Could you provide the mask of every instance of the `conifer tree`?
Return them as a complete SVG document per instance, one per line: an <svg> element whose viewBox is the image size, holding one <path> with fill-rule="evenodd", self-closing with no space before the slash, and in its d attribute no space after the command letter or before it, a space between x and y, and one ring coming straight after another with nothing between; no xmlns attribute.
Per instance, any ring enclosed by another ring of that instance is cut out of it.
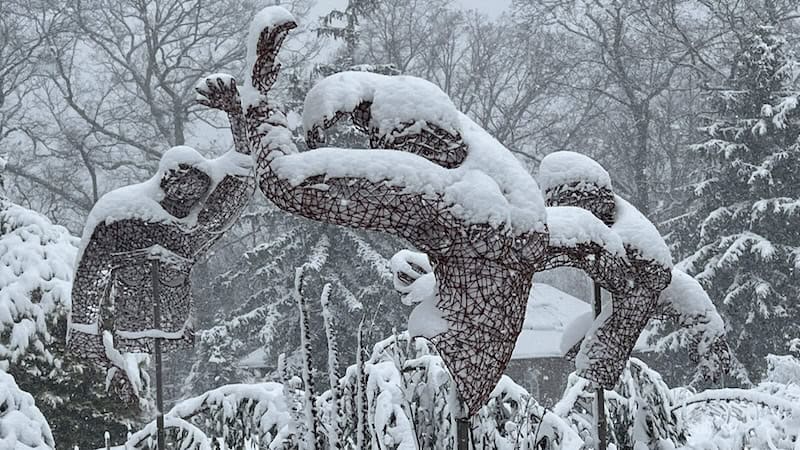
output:
<svg viewBox="0 0 800 450"><path fill-rule="evenodd" d="M798 223L800 212L800 141L800 118L797 113L798 92L793 90L796 62L789 50L783 35L773 26L759 26L744 41L729 86L713 93L714 118L704 130L709 138L693 147L700 161L701 181L696 185L694 206L688 216L693 225L680 242L691 255L681 264L704 285L728 324L728 339L741 360L752 371L761 372L765 354L787 348L790 339L798 336L800 309L800 227Z"/></svg>

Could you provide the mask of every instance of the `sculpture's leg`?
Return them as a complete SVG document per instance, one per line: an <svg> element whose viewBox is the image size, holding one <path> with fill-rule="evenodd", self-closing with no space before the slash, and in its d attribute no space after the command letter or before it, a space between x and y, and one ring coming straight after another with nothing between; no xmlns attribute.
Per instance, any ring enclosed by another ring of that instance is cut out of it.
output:
<svg viewBox="0 0 800 450"><path fill-rule="evenodd" d="M615 298L611 305L612 311L603 311L599 320L605 319L596 330L592 332L585 338L581 347L581 352L576 359L577 374L583 377L596 382L606 389L613 389L630 356L641 332L649 320L654 310L656 299L649 291L638 290L630 295L623 298Z"/></svg>

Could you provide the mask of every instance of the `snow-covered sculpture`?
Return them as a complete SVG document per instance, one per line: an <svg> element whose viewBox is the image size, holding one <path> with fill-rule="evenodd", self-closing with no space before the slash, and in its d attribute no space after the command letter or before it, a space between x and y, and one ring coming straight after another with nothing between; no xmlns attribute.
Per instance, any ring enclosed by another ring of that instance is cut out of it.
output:
<svg viewBox="0 0 800 450"><path fill-rule="evenodd" d="M68 333L68 352L105 370L112 388L126 403L135 401L144 383L139 372L142 354L151 353L154 339L161 338L163 350L170 350L192 345L193 341L191 271L195 263L237 219L253 193L252 161L241 117L241 103L232 77L217 75L198 84L199 102L228 113L234 138L235 149L216 159L208 160L191 148L183 146L171 148L163 155L156 174L149 180L112 191L102 197L92 209L85 225L72 292L72 308ZM154 287L157 281L159 315L155 315ZM161 323L154 323L154 318L159 316Z"/></svg>
<svg viewBox="0 0 800 450"><path fill-rule="evenodd" d="M324 141L324 130L342 118L351 117L355 125L369 134L372 150L321 148L298 154L280 108L268 101L266 88L276 75L275 57L285 33L295 24L287 13L286 17L258 15L251 29L248 50L250 71L243 95L248 132L257 160L257 184L269 200L286 211L320 221L388 233L402 237L428 254L438 281L436 296L413 313L425 320L414 330L435 344L455 380L467 415L479 410L495 386L509 360L522 325L529 291L537 263L543 260L547 240L544 204L537 184L507 149L455 108L449 98L434 85L416 78L347 71L324 79L311 90L306 98L303 121L312 148Z"/></svg>
<svg viewBox="0 0 800 450"><path fill-rule="evenodd" d="M540 169L550 208L546 208L539 186L507 149L454 107L447 95L430 83L416 78L346 71L321 80L305 99L303 122L310 151L298 154L280 106L270 102L268 92L277 75L276 55L287 32L296 25L290 14L273 8L259 14L250 29L248 44L248 77L243 88L243 108L248 137L255 153L257 182L263 194L281 209L315 220L369 230L386 232L404 238L428 257L395 260L396 283L417 306L408 321L412 335L426 337L434 343L455 380L466 415L471 415L483 404L507 365L524 319L528 294L535 271L566 265L583 269L614 295L614 303L595 322L577 357L578 373L610 389L617 380L643 327L656 311L659 295L670 283L672 265L669 251L654 226L635 208L612 192L609 174L593 160L571 152L548 156ZM343 119L350 119L356 128L368 135L371 150L321 148L327 129ZM412 282L415 273L425 286Z"/></svg>
<svg viewBox="0 0 800 450"><path fill-rule="evenodd" d="M612 306L604 309L587 335L576 358L576 368L579 375L597 382L607 389L613 388L628 359L641 332L653 314L660 293L670 283L672 264L669 250L654 225L634 207L613 192L609 175L601 166L589 157L573 152L554 152L544 157L539 168L539 178L546 197L551 238L548 253L551 258L547 268L570 266L582 269L613 296ZM608 251L609 237L613 233L624 251L620 256L619 247L614 247L614 253ZM576 209L560 210L564 207L577 207L594 215L579 214ZM605 248L598 247L598 243L605 244Z"/></svg>
<svg viewBox="0 0 800 450"><path fill-rule="evenodd" d="M642 330L651 318L673 319L690 334L696 357L701 358L702 371L708 379L717 376L726 368L730 359L721 320L701 287L687 279L685 274L673 270L670 252L655 226L634 207L613 192L609 175L598 163L585 155L564 151L551 153L542 160L539 170L539 180L545 192L550 233L547 268L569 266L582 269L612 295L611 305L604 306L603 311L590 328L576 355L577 374L598 383L607 389L612 389L625 365Z"/></svg>
<svg viewBox="0 0 800 450"><path fill-rule="evenodd" d="M731 356L725 339L722 320L702 287L685 273L671 268L671 257L664 241L653 225L631 205L613 193L608 173L598 164L586 156L570 152L556 152L543 159L540 169L540 183L546 190L548 204L565 204L570 206L550 206L546 208L549 237L546 260L538 270L569 266L581 269L612 294L612 304L604 307L603 312L587 329L569 331L584 337L567 355L575 358L578 374L611 389L617 381L644 326L652 319L663 319L678 323L682 337L689 341L693 359L698 362L698 378L704 380L715 379L729 366ZM391 260L395 287L401 294L405 303L422 303L412 314L426 314L425 305L431 303L435 297L437 280L426 255L405 250L396 254ZM409 320L409 327L413 334L413 320Z"/></svg>

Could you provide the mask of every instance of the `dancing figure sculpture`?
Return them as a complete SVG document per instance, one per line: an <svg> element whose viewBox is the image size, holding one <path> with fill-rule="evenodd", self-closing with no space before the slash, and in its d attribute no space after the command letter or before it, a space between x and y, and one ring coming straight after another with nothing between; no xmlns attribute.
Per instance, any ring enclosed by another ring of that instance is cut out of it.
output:
<svg viewBox="0 0 800 450"><path fill-rule="evenodd" d="M174 147L164 154L155 175L146 182L117 189L103 196L92 209L84 230L72 291L72 308L68 330L68 353L105 371L112 389L125 403L132 403L140 396L143 385L135 354L152 353L154 340L159 339L165 351L190 346L193 342L191 271L194 265L237 219L253 193L252 162L241 113L241 103L235 83L231 77L219 75L201 82L198 88L200 103L228 113L236 148L216 159L208 160L189 147Z"/></svg>
<svg viewBox="0 0 800 450"><path fill-rule="evenodd" d="M286 32L294 23L266 25L257 17L250 32L247 90L244 109L248 133L256 157L257 183L266 197L283 210L316 220L401 236L430 255L439 284L433 304L420 305L410 319L419 335L432 339L455 379L466 416L478 410L496 384L510 358L515 339L523 323L526 302L536 262L543 260L547 239L543 201L535 182L510 152L456 109L448 97L433 85L417 78L348 72L327 77L307 94L303 121L312 148L324 141L325 129L349 116L357 128L369 134L372 150L319 148L298 154L279 106L269 101L266 88L276 75L275 57Z"/></svg>

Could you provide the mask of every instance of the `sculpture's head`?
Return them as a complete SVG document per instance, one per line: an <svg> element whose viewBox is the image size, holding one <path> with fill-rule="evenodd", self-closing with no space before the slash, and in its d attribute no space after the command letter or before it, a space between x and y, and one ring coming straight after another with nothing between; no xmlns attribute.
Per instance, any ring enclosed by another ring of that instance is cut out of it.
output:
<svg viewBox="0 0 800 450"><path fill-rule="evenodd" d="M609 174L601 165L586 155L569 151L559 151L548 154L542 161L539 168L539 182L548 206L574 206L583 208L588 210L607 225L613 223L615 218L614 195Z"/></svg>
<svg viewBox="0 0 800 450"><path fill-rule="evenodd" d="M170 149L163 155L159 165L160 180L159 185L163 193L163 197L159 203L170 215L179 218L185 218L204 197L208 191L211 183L211 177L199 167L208 161L198 152L191 147L179 146Z"/></svg>

